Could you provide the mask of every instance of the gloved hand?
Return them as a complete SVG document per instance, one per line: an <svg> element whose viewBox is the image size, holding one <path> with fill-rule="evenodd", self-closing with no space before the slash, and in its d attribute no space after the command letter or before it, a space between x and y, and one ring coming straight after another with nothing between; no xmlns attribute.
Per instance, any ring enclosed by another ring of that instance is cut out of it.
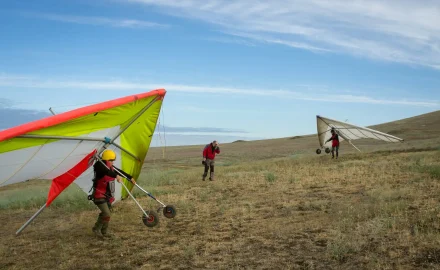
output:
<svg viewBox="0 0 440 270"><path fill-rule="evenodd" d="M205 165L206 163L206 161L204 160L202 160L202 165Z"/></svg>

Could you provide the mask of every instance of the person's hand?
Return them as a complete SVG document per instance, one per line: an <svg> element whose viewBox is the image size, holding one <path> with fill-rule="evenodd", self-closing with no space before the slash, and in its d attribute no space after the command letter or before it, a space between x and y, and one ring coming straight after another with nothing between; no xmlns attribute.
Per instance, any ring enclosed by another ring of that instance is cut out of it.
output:
<svg viewBox="0 0 440 270"><path fill-rule="evenodd" d="M122 179L121 176L117 175L116 178L119 183L121 183Z"/></svg>
<svg viewBox="0 0 440 270"><path fill-rule="evenodd" d="M133 184L136 184L136 182L134 178L132 178L131 181Z"/></svg>

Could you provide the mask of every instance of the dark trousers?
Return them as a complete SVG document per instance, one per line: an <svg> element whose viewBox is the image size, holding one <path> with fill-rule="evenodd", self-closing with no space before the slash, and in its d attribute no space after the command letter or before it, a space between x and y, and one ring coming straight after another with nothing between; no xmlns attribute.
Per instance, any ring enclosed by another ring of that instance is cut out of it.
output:
<svg viewBox="0 0 440 270"><path fill-rule="evenodd" d="M210 171L210 180L214 180L214 169L215 161L210 159L206 159L205 164L205 165L204 171L203 178L204 181L208 174L208 171Z"/></svg>
<svg viewBox="0 0 440 270"><path fill-rule="evenodd" d="M338 157L338 154L339 146L334 146L336 147L332 147L331 153L332 151L332 157L334 157L334 153L336 150L336 157Z"/></svg>

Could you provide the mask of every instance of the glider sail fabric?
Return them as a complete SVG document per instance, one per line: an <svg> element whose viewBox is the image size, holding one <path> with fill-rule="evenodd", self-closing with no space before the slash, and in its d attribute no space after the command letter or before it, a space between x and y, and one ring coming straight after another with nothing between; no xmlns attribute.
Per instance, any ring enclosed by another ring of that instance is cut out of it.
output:
<svg viewBox="0 0 440 270"><path fill-rule="evenodd" d="M339 140L342 141L344 140L349 141L360 139L373 139L380 140L388 142L403 142L403 139L382 132L367 128L358 126L351 124L323 117L317 115L317 126L319 141L321 147L331 147L331 142L325 143L331 136L330 132L333 127L339 135Z"/></svg>
<svg viewBox="0 0 440 270"><path fill-rule="evenodd" d="M47 201L45 206L49 206L56 197L65 189L78 177L85 171L93 164L94 156L96 154L96 150L94 150L88 155L80 162L71 169L65 173L53 179L49 192Z"/></svg>
<svg viewBox="0 0 440 270"><path fill-rule="evenodd" d="M166 92L163 88L144 93L121 98L81 108L5 130L0 132L0 187L35 179L46 179L53 180L47 201L48 205L69 185L74 182L87 194L92 186L93 172L93 157L106 148L115 150L117 154L115 165L135 177L139 176L144 160L149 148ZM121 184L116 182L115 200L120 200L128 194L123 193ZM131 190L132 186L127 180L125 183Z"/></svg>

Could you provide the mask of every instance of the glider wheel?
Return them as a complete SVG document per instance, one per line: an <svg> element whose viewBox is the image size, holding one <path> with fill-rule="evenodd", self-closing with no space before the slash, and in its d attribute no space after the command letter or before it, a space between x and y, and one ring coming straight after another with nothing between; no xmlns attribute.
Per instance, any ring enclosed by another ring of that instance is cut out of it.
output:
<svg viewBox="0 0 440 270"><path fill-rule="evenodd" d="M146 225L148 227L153 227L157 225L159 221L158 215L153 211L144 211L147 213L148 217L145 216L145 213L142 217L142 220L145 226Z"/></svg>
<svg viewBox="0 0 440 270"><path fill-rule="evenodd" d="M321 150L319 149L317 149L316 152L316 154L319 154L317 155L321 154Z"/></svg>
<svg viewBox="0 0 440 270"><path fill-rule="evenodd" d="M176 215L176 210L174 206L172 205L167 205L167 206L163 208L163 215L167 218L174 218Z"/></svg>
<svg viewBox="0 0 440 270"><path fill-rule="evenodd" d="M325 151L327 154L331 152L332 151L328 148L326 148Z"/></svg>

